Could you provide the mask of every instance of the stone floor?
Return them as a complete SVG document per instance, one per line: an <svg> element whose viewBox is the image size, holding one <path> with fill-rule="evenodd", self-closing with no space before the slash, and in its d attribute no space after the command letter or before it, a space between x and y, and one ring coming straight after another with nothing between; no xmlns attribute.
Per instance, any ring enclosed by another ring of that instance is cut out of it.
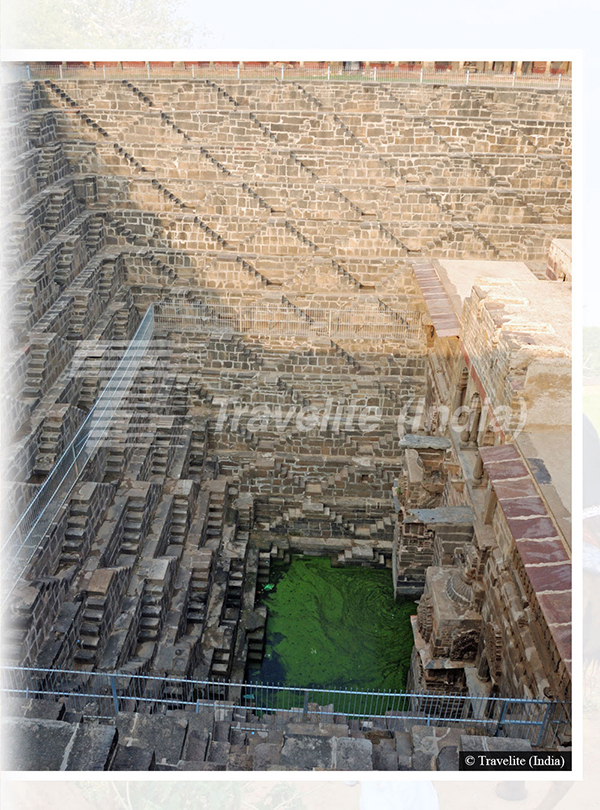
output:
<svg viewBox="0 0 600 810"><path fill-rule="evenodd" d="M56 770L212 771L216 770L271 771L409 771L457 771L459 751L531 750L530 744L523 740L479 736L473 727L454 728L413 725L397 716L365 724L359 729L349 727L344 717L338 717L334 724L324 724L311 717L312 703L306 720L273 725L206 706L197 713L170 711L163 715L120 713L116 721L92 722L64 712L63 705L47 701L11 702L6 705L2 728L6 740L3 767L8 770ZM254 730L244 730L250 724Z"/></svg>

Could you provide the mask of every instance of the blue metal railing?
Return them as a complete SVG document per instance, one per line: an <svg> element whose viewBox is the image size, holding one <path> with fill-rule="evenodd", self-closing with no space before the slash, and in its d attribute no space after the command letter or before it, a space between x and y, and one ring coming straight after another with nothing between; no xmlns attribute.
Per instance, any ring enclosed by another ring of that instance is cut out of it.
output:
<svg viewBox="0 0 600 810"><path fill-rule="evenodd" d="M70 709L91 717L114 717L120 712L163 713L170 709L181 709L196 712L206 705L231 710L240 728L259 730L267 722L270 726L306 720L324 723L342 722L360 728L370 724L384 725L390 729L405 729L415 725L469 727L484 735L528 739L532 745L551 747L570 739L570 708L568 704L555 701L519 698L424 694L399 692L283 686L259 683L241 683L159 677L112 672L100 672L4 666L0 668L2 694L12 697L50 699L62 702Z"/></svg>

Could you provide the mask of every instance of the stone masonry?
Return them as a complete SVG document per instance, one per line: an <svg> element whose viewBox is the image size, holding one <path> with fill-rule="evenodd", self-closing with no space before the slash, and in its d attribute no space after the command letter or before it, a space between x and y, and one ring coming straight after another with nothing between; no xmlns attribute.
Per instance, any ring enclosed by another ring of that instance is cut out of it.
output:
<svg viewBox="0 0 600 810"><path fill-rule="evenodd" d="M530 316L531 302L569 294L570 264L571 92L354 82L176 79L106 81L71 79L17 82L4 99L4 306L10 332L5 354L4 424L5 518L15 523L35 497L105 387L150 305L154 305L154 335L103 437L4 604L4 664L95 672L243 681L247 663L262 660L266 615L255 601L274 560L298 554L328 555L334 565L387 568L396 593L419 598L410 686L430 693L570 699L570 555L565 498L543 475L547 426L563 437L569 429L570 353L558 315ZM123 711L112 721L91 720L57 701L9 699L5 711L11 734L10 767L58 770L340 770L457 769L458 750L468 750L478 727L427 728L392 717L356 728L340 715L328 726L309 710L304 721L271 728L251 711L206 706L197 714L171 709L160 715ZM460 298L456 264L477 267L476 280ZM460 426L448 427L439 417L441 406L463 408Z"/></svg>

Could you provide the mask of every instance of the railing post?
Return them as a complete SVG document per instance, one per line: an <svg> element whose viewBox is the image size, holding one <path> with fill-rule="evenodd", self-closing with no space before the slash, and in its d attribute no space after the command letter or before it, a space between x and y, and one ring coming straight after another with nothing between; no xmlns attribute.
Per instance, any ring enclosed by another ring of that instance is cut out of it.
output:
<svg viewBox="0 0 600 810"><path fill-rule="evenodd" d="M558 76L558 84L557 89L560 89L562 74L559 73Z"/></svg>
<svg viewBox="0 0 600 810"><path fill-rule="evenodd" d="M498 730L500 730L500 728L504 723L507 710L508 701L505 699L502 704L502 708L499 720L498 721Z"/></svg>
<svg viewBox="0 0 600 810"><path fill-rule="evenodd" d="M150 63L148 62L146 63L147 67L147 78L150 79Z"/></svg>
<svg viewBox="0 0 600 810"><path fill-rule="evenodd" d="M305 719L308 713L309 694L308 690L305 690L304 699L303 712L303 716Z"/></svg>
<svg viewBox="0 0 600 810"><path fill-rule="evenodd" d="M106 78L106 66L103 66L103 76L105 80Z"/></svg>
<svg viewBox="0 0 600 810"><path fill-rule="evenodd" d="M79 477L80 472L78 462L78 453L74 445L72 450L73 454L73 466L75 470L76 477Z"/></svg>
<svg viewBox="0 0 600 810"><path fill-rule="evenodd" d="M423 66L420 71L420 82L422 85L423 81Z"/></svg>
<svg viewBox="0 0 600 810"><path fill-rule="evenodd" d="M285 80L284 79L284 65L282 65L281 68L281 81Z"/></svg>
<svg viewBox="0 0 600 810"><path fill-rule="evenodd" d="M110 678L111 690L112 693L115 716L117 716L119 712L118 701L115 678L111 674Z"/></svg>
<svg viewBox="0 0 600 810"><path fill-rule="evenodd" d="M535 745L540 746L542 744L547 732L550 719L553 710L556 704L549 702L546 708L542 722L540 728L537 740Z"/></svg>
<svg viewBox="0 0 600 810"><path fill-rule="evenodd" d="M327 71L327 76L328 82L330 79L330 65L328 62Z"/></svg>
<svg viewBox="0 0 600 810"><path fill-rule="evenodd" d="M516 74L517 73L513 72L512 77L512 87L516 86L515 85Z"/></svg>
<svg viewBox="0 0 600 810"><path fill-rule="evenodd" d="M61 81L63 78L63 70L62 65L63 64L59 65L59 74Z"/></svg>
<svg viewBox="0 0 600 810"><path fill-rule="evenodd" d="M194 80L195 76L195 66L192 62L192 77Z"/></svg>
<svg viewBox="0 0 600 810"><path fill-rule="evenodd" d="M466 85L470 84L469 83L469 76L470 72L468 68L467 70L466 75Z"/></svg>
<svg viewBox="0 0 600 810"><path fill-rule="evenodd" d="M238 61L237 70L237 75L238 81L240 78L240 64Z"/></svg>
<svg viewBox="0 0 600 810"><path fill-rule="evenodd" d="M377 79L377 68L378 67L374 66L374 80L376 83Z"/></svg>

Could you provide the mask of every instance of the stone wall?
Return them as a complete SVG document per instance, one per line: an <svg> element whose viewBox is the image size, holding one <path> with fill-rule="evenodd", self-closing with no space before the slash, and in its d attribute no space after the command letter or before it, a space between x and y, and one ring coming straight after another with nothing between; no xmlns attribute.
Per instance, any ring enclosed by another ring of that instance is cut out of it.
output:
<svg viewBox="0 0 600 810"><path fill-rule="evenodd" d="M416 418L420 404L446 403L461 369L457 338L434 339L426 304L409 261L416 256L545 262L552 242L569 236L570 97L567 93L375 84L179 81L67 81L23 82L8 105L5 222L12 337L6 373L13 391L5 453L14 512L32 500L103 390L149 305L181 306L182 313L216 306L279 305L288 314L287 331L268 317L258 330L231 325L231 320L156 322L153 340L76 486L48 527L5 607L8 662L72 669L242 680L248 658L262 655L266 617L256 602L257 587L268 581L270 561L298 553L328 555L334 565L370 565L388 568L396 589L437 598L429 580L450 582L454 563L486 568L473 539L473 522L463 520L470 499L455 446L398 446L398 422ZM567 360L559 351L534 351L517 318L520 301L509 299L505 324L494 322L496 287L475 288L466 306L462 342L472 366L496 404L515 408L524 397L541 424L548 410L537 405L545 374L555 375L556 409ZM464 585L454 581L443 605L458 605L451 618L432 613L435 653L455 662L443 688L468 689L465 672L475 661L473 633L499 621L501 599L472 618L459 604ZM531 641L517 619L506 624L505 647L519 650L502 659L501 691L531 688L531 642L545 668L561 666L545 634ZM359 311L407 328L378 335L354 314ZM323 328L322 312L345 315L350 326L341 338ZM546 679L551 690L566 691L566 675ZM424 438L438 428L426 422L414 431ZM391 495L398 485L403 491L397 512ZM490 588L496 587L492 567L485 569Z"/></svg>
<svg viewBox="0 0 600 810"><path fill-rule="evenodd" d="M527 298L513 282L486 280L481 286L474 287L471 295L465 304L463 335L464 347L470 363L490 402L492 410L507 409L511 412L510 431L522 427L524 418L532 431L537 426L566 425L570 423L571 396L570 392L571 362L570 354L550 324L532 321ZM474 391L474 386L467 391L465 402Z"/></svg>

